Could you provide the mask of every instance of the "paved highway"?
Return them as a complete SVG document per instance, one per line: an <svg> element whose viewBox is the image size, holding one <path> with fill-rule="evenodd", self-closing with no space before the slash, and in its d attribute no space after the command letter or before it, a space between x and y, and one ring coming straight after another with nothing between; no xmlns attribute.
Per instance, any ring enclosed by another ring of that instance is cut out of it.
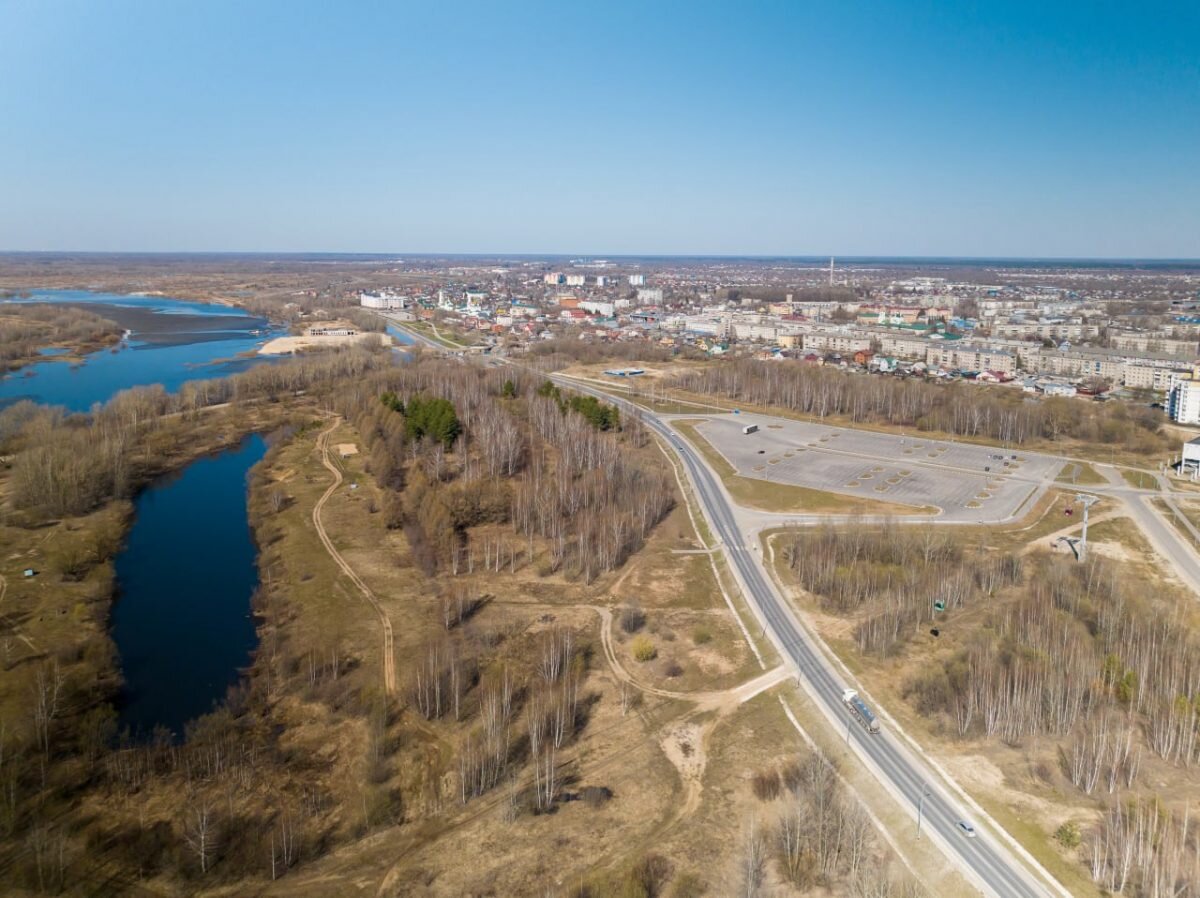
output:
<svg viewBox="0 0 1200 898"><path fill-rule="evenodd" d="M926 792L923 831L934 836L976 885L996 898L1037 898L1066 892L1055 882L1053 891L1035 878L1033 872L1019 861L952 798L939 777L885 730L873 736L856 723L841 701L845 682L803 628L767 572L756 546L746 546L729 501L716 478L696 450L655 415L604 392L565 378L554 378L570 388L614 402L639 415L646 424L663 437L681 458L708 518L747 597L783 655L793 664L822 710L837 725L844 726L855 751L894 794L916 811L923 788ZM968 838L956 827L959 820L970 820L979 832L978 838Z"/></svg>
<svg viewBox="0 0 1200 898"><path fill-rule="evenodd" d="M800 623L768 573L757 545L747 546L733 508L720 483L699 453L658 416L607 392L564 376L550 375L563 386L619 405L628 413L635 414L664 439L683 461L697 496L751 607L783 656L793 666L820 709L839 730L844 726L847 742L886 787L915 814L923 794L923 832L935 839L968 879L987 894L999 898L1040 898L1068 894L1061 884L1025 865L968 811L939 774L886 731L873 736L860 726L841 700L846 681ZM956 825L963 819L973 823L979 836L969 839Z"/></svg>

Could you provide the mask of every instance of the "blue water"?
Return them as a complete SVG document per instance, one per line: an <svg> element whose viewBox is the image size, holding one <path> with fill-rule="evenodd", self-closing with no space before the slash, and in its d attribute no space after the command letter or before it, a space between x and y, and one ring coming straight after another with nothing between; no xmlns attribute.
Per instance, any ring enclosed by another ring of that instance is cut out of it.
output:
<svg viewBox="0 0 1200 898"><path fill-rule="evenodd" d="M416 340L405 331L391 324L386 324L386 332L391 336L399 343L405 346L410 346L415 345Z"/></svg>
<svg viewBox="0 0 1200 898"><path fill-rule="evenodd" d="M181 736L184 724L218 704L248 662L257 639L250 611L251 597L259 581L254 544L247 518L247 473L266 451L265 440L254 434L237 447L199 461L145 489L136 501L136 517L126 545L115 561L118 595L113 614L112 630L126 684L120 705L120 726L145 739L160 724Z"/></svg>
<svg viewBox="0 0 1200 898"><path fill-rule="evenodd" d="M160 384L169 392L175 392L188 381L227 376L264 361L264 357L234 358L240 354L254 351L273 334L254 336L248 331L266 329L268 322L237 308L157 297L126 296L82 291L38 290L20 302L61 302L97 304L96 314L105 315L105 305L151 310L165 317L178 316L178 328L131 335L116 352L106 349L88 355L81 366L53 360L34 363L0 380L0 408L22 399L65 407L72 411L87 411L96 403L103 403L121 390L141 385ZM246 321L244 327L229 328L229 318ZM221 320L206 326L205 318L216 319Z"/></svg>

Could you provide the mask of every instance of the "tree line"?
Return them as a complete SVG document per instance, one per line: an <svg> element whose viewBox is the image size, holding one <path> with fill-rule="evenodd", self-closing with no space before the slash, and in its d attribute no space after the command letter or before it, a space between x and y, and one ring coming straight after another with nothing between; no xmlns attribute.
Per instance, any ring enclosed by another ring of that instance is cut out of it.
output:
<svg viewBox="0 0 1200 898"><path fill-rule="evenodd" d="M1161 431L1162 414L1154 409L1120 402L1097 403L1057 398L1034 400L1017 391L984 388L959 382L944 384L911 379L858 375L823 366L811 366L796 362L764 362L756 360L738 360L711 364L675 375L669 383L683 390L763 406L776 407L822 419L840 418L854 424L887 424L972 438L984 438L1013 446L1066 438L1148 453L1164 451L1171 443Z"/></svg>
<svg viewBox="0 0 1200 898"><path fill-rule="evenodd" d="M1093 552L1083 564L1043 553L1021 557L964 544L949 533L887 525L876 530L828 528L796 536L784 551L797 580L828 611L857 617L856 636L860 652L886 655L899 649L934 621L933 602L946 603L937 618L943 628L954 626L960 612L975 604L984 608L983 618L947 653L906 682L903 693L918 711L958 738L999 740L1011 746L1048 738L1057 747L1060 774L1080 793L1106 803L1105 816L1083 838L1080 850L1096 881L1111 890L1155 896L1184 871L1194 872L1200 860L1186 821L1141 795L1148 762L1185 771L1200 762L1200 641L1176 596L1147 594L1143 584L1115 563Z"/></svg>
<svg viewBox="0 0 1200 898"><path fill-rule="evenodd" d="M13 367L36 358L40 349L50 342L57 344L69 344L85 353L118 341L123 331L117 323L85 310L57 304L19 303L4 303L0 308L0 366Z"/></svg>
<svg viewBox="0 0 1200 898"><path fill-rule="evenodd" d="M12 502L14 507L47 518L84 514L111 498L129 497L135 489L162 470L162 447L172 444L172 434L194 424L188 416L210 407L228 403L271 402L303 392L323 393L341 378L357 377L391 363L390 354L356 347L312 354L271 365L262 365L227 378L187 383L175 394L168 394L159 384L125 390L85 414L68 414L64 410L21 401L0 411L0 451L14 455L12 475Z"/></svg>

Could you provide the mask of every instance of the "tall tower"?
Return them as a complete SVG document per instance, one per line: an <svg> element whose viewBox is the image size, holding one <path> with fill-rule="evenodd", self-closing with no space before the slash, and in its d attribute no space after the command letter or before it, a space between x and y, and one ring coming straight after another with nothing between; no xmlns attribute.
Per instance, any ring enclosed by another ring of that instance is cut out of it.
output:
<svg viewBox="0 0 1200 898"><path fill-rule="evenodd" d="M834 283L834 257L830 257L829 276L829 286L833 287Z"/></svg>

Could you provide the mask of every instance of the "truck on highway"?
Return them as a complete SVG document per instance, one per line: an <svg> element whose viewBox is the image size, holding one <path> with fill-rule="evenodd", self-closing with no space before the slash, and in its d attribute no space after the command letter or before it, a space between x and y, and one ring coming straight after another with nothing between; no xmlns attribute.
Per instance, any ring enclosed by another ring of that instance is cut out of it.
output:
<svg viewBox="0 0 1200 898"><path fill-rule="evenodd" d="M759 429L758 425L754 424L750 424L743 427L742 430L743 434L751 434L758 431Z"/></svg>
<svg viewBox="0 0 1200 898"><path fill-rule="evenodd" d="M843 701L869 733L877 735L880 731L880 725L878 719L866 704L859 697L857 691L852 689L845 689L843 693Z"/></svg>

